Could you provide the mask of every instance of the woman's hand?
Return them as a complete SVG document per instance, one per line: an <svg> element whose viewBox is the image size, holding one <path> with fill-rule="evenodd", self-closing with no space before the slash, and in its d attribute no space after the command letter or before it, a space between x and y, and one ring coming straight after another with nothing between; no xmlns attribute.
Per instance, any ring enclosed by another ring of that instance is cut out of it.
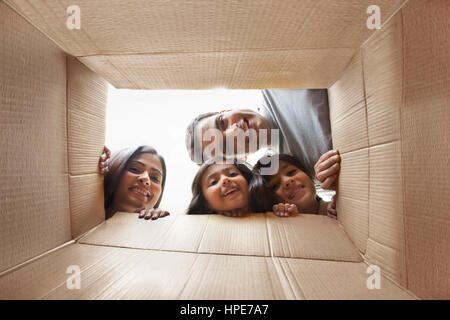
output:
<svg viewBox="0 0 450 320"><path fill-rule="evenodd" d="M143 218L146 220L150 220L148 219L155 220L169 215L171 214L167 211L163 210L159 208L153 208L149 209L144 209L136 211L139 213L139 218Z"/></svg>
<svg viewBox="0 0 450 320"><path fill-rule="evenodd" d="M321 183L321 189L328 189L335 190L336 185L336 181L338 177L340 170L340 166L341 158L338 150L330 150L322 155L317 162L314 167L315 172L317 180Z"/></svg>
<svg viewBox="0 0 450 320"><path fill-rule="evenodd" d="M327 216L334 219L337 219L336 202L336 197L334 194L333 196L330 203L328 204L327 209Z"/></svg>
<svg viewBox="0 0 450 320"><path fill-rule="evenodd" d="M240 209L234 209L236 210L226 211L218 211L218 214L224 215L230 217L239 217L243 215L243 214Z"/></svg>
<svg viewBox="0 0 450 320"><path fill-rule="evenodd" d="M111 157L111 152L105 145L102 153L99 159L99 170L102 175L104 175L109 172L108 163L110 162L108 161Z"/></svg>
<svg viewBox="0 0 450 320"><path fill-rule="evenodd" d="M298 210L297 206L294 204L284 203L280 203L273 206L273 210L274 214L280 217L287 217L293 214L295 214L299 213Z"/></svg>

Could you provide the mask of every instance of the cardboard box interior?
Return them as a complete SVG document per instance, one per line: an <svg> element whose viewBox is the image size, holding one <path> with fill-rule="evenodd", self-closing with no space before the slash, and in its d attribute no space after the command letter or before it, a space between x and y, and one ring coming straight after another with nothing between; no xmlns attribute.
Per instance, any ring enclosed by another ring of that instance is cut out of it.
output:
<svg viewBox="0 0 450 320"><path fill-rule="evenodd" d="M450 38L450 4L445 0L378 1L382 14L382 29L375 31L366 29L366 9L372 1L248 1L244 2L176 1L170 6L164 1L78 1L82 11L82 30L68 30L66 25L68 1L10 1L0 1L0 90L0 175L2 179L0 198L0 298L85 299L115 298L142 299L450 299L449 131L450 115ZM104 143L107 80L116 87L138 89L227 87L232 88L328 88L334 148L341 150L342 164L338 193L338 222L321 216L302 215L280 220L269 213L235 219L213 215L168 217L149 224L123 212L104 222L103 179L97 174L97 162ZM81 268L82 289L67 290L67 266L76 265ZM381 267L382 288L371 290L366 287L368 264Z"/></svg>

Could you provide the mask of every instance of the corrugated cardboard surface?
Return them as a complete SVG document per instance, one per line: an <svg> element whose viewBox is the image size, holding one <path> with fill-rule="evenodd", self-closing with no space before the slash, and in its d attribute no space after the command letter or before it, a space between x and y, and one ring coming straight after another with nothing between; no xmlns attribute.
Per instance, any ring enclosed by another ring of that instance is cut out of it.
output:
<svg viewBox="0 0 450 320"><path fill-rule="evenodd" d="M364 196L361 187L366 179L358 182L356 171L361 171L361 157L355 158L360 153L368 154L368 211L368 234L365 257L368 261L381 267L383 274L423 298L450 298L450 247L449 184L448 180L449 172L448 150L450 150L448 125L450 120L450 78L448 53L450 49L450 42L444 30L449 30L450 7L448 2L439 0L427 1L411 0L379 31L362 46L362 67L356 72L354 63L350 64L342 77L329 91L333 133L334 147L344 151L342 155L342 169L339 186L338 212L342 213L339 217L349 235L363 253L361 234L366 234L366 225L358 222L354 217L360 214L358 205L364 206ZM363 99L359 98L361 92L361 73L363 77L366 117L355 120L360 124L366 124L368 136L362 139L358 129L354 135L347 135L348 130L333 130L341 126L338 120L345 121L347 110L354 110L351 117L358 117L356 105ZM358 62L360 53L352 59ZM367 138L369 145L364 148ZM358 151L348 151L359 147Z"/></svg>
<svg viewBox="0 0 450 320"><path fill-rule="evenodd" d="M367 277L365 263L342 262L251 256L203 254L146 250L77 244L71 244L0 278L0 299L200 299L262 299L413 299L414 297L393 284L389 280L381 278L381 290L369 290L366 285ZM80 289L69 289L67 283L73 283L70 279L74 274L69 271L71 266L78 266L80 271Z"/></svg>
<svg viewBox="0 0 450 320"><path fill-rule="evenodd" d="M172 216L154 221L139 219L137 214L118 213L81 239L79 243L146 249L163 250L253 256L270 256L343 261L362 262L361 258L337 221L327 217L307 214L293 216L286 219L274 216L270 213L266 214L251 214L238 218L234 218L218 215Z"/></svg>
<svg viewBox="0 0 450 320"><path fill-rule="evenodd" d="M333 147L339 149L342 159L341 170L338 183L338 190L339 200L337 204L338 216L347 233L360 251L365 253L368 238L369 220L368 204L369 194L369 160L367 118L361 52L358 50L340 79L328 90Z"/></svg>
<svg viewBox="0 0 450 320"><path fill-rule="evenodd" d="M450 39L444 30L450 30L450 6L447 0L435 0L426 2L414 1L402 10L403 24L404 70L404 99L401 113L403 186L405 194L404 203L407 250L408 287L419 296L425 298L450 298L450 217L449 213L450 199L450 165L449 161L450 139L449 125L450 121Z"/></svg>
<svg viewBox="0 0 450 320"><path fill-rule="evenodd" d="M103 189L103 178L98 172L98 160L103 148L105 137L105 116L107 93L107 82L94 73L76 59L69 57L67 63L67 126L70 186L71 230L72 238L76 237L102 222L105 218L104 212Z"/></svg>
<svg viewBox="0 0 450 320"><path fill-rule="evenodd" d="M0 272L33 257L70 240L70 231L66 130L66 59L64 53L42 34L2 2L0 2L0 41L1 45L0 56L0 187Z"/></svg>
<svg viewBox="0 0 450 320"><path fill-rule="evenodd" d="M93 70L117 87L141 89L199 89L219 87L238 88L322 88L331 86L339 77L355 51L374 31L366 28L367 8L374 3L370 0L257 0L239 1L235 0L211 1L207 0L145 1L100 0L96 1L46 0L31 2L24 0L7 0L9 4L46 34L68 53L78 57ZM80 6L81 30L69 30L66 26L66 8L74 4ZM381 9L382 21L387 20L406 0L380 0L375 2Z"/></svg>

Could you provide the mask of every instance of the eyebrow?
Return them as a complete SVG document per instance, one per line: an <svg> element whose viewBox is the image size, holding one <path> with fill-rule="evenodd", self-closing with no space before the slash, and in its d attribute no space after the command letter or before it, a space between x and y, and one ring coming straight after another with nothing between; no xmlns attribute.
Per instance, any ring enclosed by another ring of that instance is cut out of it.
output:
<svg viewBox="0 0 450 320"><path fill-rule="evenodd" d="M145 167L145 164L142 162L138 160L133 160L129 163L131 164L133 162L137 163L144 167ZM163 175L159 169L155 168L151 167L153 168L150 168L151 171L155 171L161 175L161 176Z"/></svg>
<svg viewBox="0 0 450 320"><path fill-rule="evenodd" d="M211 177L214 175L220 173L218 172L222 172L232 169L236 168L233 166L229 166L221 170L217 171L214 172L209 174L206 178L205 181L208 181L210 178Z"/></svg>

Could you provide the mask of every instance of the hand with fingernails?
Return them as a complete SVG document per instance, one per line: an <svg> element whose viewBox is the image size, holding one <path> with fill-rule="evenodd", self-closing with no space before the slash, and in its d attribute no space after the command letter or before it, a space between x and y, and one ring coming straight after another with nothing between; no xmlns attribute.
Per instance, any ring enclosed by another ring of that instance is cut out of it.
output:
<svg viewBox="0 0 450 320"><path fill-rule="evenodd" d="M141 219L150 220L148 219L154 220L168 216L171 214L167 211L163 210L159 208L152 208L150 209L141 209L136 211L138 214L139 212L139 218Z"/></svg>
<svg viewBox="0 0 450 320"><path fill-rule="evenodd" d="M99 170L102 175L104 175L109 172L108 163L109 165L109 160L111 157L111 152L105 145L102 153L99 159Z"/></svg>
<svg viewBox="0 0 450 320"><path fill-rule="evenodd" d="M336 201L336 197L334 194L333 196L330 203L328 204L327 209L327 216L334 219L337 219Z"/></svg>
<svg viewBox="0 0 450 320"><path fill-rule="evenodd" d="M274 214L280 217L288 217L293 214L299 214L297 206L294 204L284 203L280 203L273 206L273 210Z"/></svg>
<svg viewBox="0 0 450 320"><path fill-rule="evenodd" d="M314 168L317 180L321 183L321 188L323 189L336 190L336 182L339 174L341 158L338 150L330 150L321 156L315 165Z"/></svg>

